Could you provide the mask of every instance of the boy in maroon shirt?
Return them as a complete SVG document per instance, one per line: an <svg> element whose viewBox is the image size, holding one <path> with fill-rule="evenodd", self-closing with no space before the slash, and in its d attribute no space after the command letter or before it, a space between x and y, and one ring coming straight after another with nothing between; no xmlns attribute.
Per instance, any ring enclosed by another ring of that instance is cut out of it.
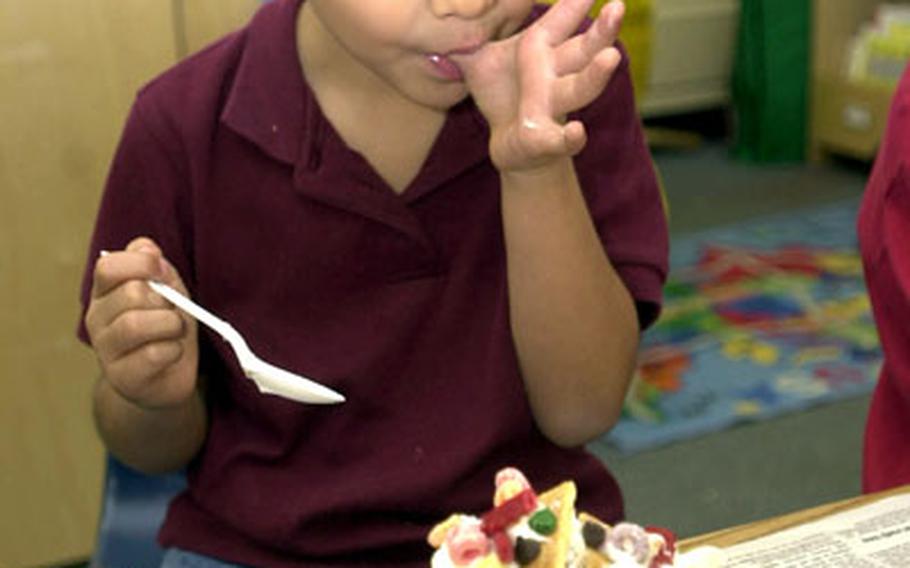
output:
<svg viewBox="0 0 910 568"><path fill-rule="evenodd" d="M866 493L910 483L910 326L910 247L910 140L910 67L904 74L893 97L886 132L864 194L857 225L867 287L872 304L884 356L884 360L868 414L865 435L863 469L863 488Z"/></svg>
<svg viewBox="0 0 910 568"><path fill-rule="evenodd" d="M613 45L623 13L619 2L609 4L598 19L576 35L593 0L563 0L548 11L525 0L279 0L265 5L249 25L167 72L141 91L126 126L99 211L83 293L86 311L82 336L93 344L101 369L93 403L99 431L112 454L141 471L158 472L187 466L189 488L172 503L159 538L164 545L240 564L262 566L426 566L431 551L424 542L427 529L451 512L487 510L490 480L503 465L517 466L542 488L572 477L579 485L580 506L612 522L622 517L620 489L598 459L582 447L615 424L633 370L639 332L657 316L666 269L667 235L661 200L634 106L627 64ZM234 325L262 358L330 385L348 398L339 406L309 406L261 393L243 376L229 347L152 292L143 281L153 277L179 288Z"/></svg>

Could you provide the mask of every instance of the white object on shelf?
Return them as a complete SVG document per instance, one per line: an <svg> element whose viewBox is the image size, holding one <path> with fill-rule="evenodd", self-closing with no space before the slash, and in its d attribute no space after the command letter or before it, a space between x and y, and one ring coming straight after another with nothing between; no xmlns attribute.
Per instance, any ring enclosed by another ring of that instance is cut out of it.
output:
<svg viewBox="0 0 910 568"><path fill-rule="evenodd" d="M642 115L648 117L695 111L724 105L729 102L732 69L736 44L740 6L739 0L654 0L652 8L651 55L649 65L649 78L640 107Z"/></svg>
<svg viewBox="0 0 910 568"><path fill-rule="evenodd" d="M856 104L846 104L842 110L842 120L845 127L851 130L866 131L872 127L873 123L873 118L871 109L867 106Z"/></svg>

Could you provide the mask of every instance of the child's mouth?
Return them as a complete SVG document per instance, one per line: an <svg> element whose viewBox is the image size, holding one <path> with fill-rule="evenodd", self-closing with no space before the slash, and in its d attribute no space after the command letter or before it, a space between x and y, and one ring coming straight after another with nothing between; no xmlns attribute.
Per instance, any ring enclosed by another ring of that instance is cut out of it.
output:
<svg viewBox="0 0 910 568"><path fill-rule="evenodd" d="M449 81L460 82L464 80L464 74L460 67L448 56L444 54L433 53L428 55L427 58L431 65L436 75L441 78Z"/></svg>
<svg viewBox="0 0 910 568"><path fill-rule="evenodd" d="M431 65L437 76L445 80L461 82L465 80L465 71L463 65L465 62L464 58L472 56L483 48L486 42L482 41L478 41L450 51L433 53L428 54L427 58ZM462 61L457 61L460 57Z"/></svg>

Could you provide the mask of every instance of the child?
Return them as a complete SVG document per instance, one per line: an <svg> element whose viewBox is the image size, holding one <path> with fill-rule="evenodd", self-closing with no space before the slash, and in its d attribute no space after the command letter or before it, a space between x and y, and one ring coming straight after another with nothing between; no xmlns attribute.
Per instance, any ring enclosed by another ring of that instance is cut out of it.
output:
<svg viewBox="0 0 910 568"><path fill-rule="evenodd" d="M863 491L872 492L910 483L910 346L907 323L910 319L910 258L907 253L910 234L910 174L907 170L910 153L910 119L910 67L904 73L892 100L889 122L864 194L857 225L867 285L884 355L884 360L868 414L865 436L863 472Z"/></svg>
<svg viewBox="0 0 910 568"><path fill-rule="evenodd" d="M159 536L171 562L194 555L254 566L425 566L432 552L424 540L428 529L453 510L480 511L489 508L490 480L503 465L517 466L544 488L571 476L578 482L582 507L612 522L623 516L619 487L599 461L582 447L615 424L633 368L640 329L656 318L666 269L667 233L655 177L634 108L628 68L613 45L624 8L614 2L580 35L575 35L593 0L563 0L548 10L522 0L279 0L266 4L248 26L164 74L140 93L123 134L100 209L84 288L86 338L97 353L101 371L93 404L100 434L114 456L138 469L154 473L187 466L189 489L173 501ZM143 283L150 277L176 286L234 325L262 358L317 380L347 396L338 406L312 406L258 393L225 343L178 312Z"/></svg>

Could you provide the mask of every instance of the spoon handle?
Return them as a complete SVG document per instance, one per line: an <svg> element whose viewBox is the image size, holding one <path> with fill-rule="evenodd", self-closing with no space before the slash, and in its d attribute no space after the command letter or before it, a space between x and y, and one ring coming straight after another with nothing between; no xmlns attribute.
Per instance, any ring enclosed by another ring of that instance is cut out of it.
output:
<svg viewBox="0 0 910 568"><path fill-rule="evenodd" d="M146 281L154 291L162 296L179 308L214 330L226 339L232 338L236 333L231 325L216 316L191 300L173 288L165 284L152 280Z"/></svg>
<svg viewBox="0 0 910 568"><path fill-rule="evenodd" d="M219 318L173 288L163 283L153 280L147 280L147 284L157 293L185 312L212 329L233 345L236 343L249 350L237 331L227 322ZM101 250L99 255L104 257L109 255L111 251Z"/></svg>

